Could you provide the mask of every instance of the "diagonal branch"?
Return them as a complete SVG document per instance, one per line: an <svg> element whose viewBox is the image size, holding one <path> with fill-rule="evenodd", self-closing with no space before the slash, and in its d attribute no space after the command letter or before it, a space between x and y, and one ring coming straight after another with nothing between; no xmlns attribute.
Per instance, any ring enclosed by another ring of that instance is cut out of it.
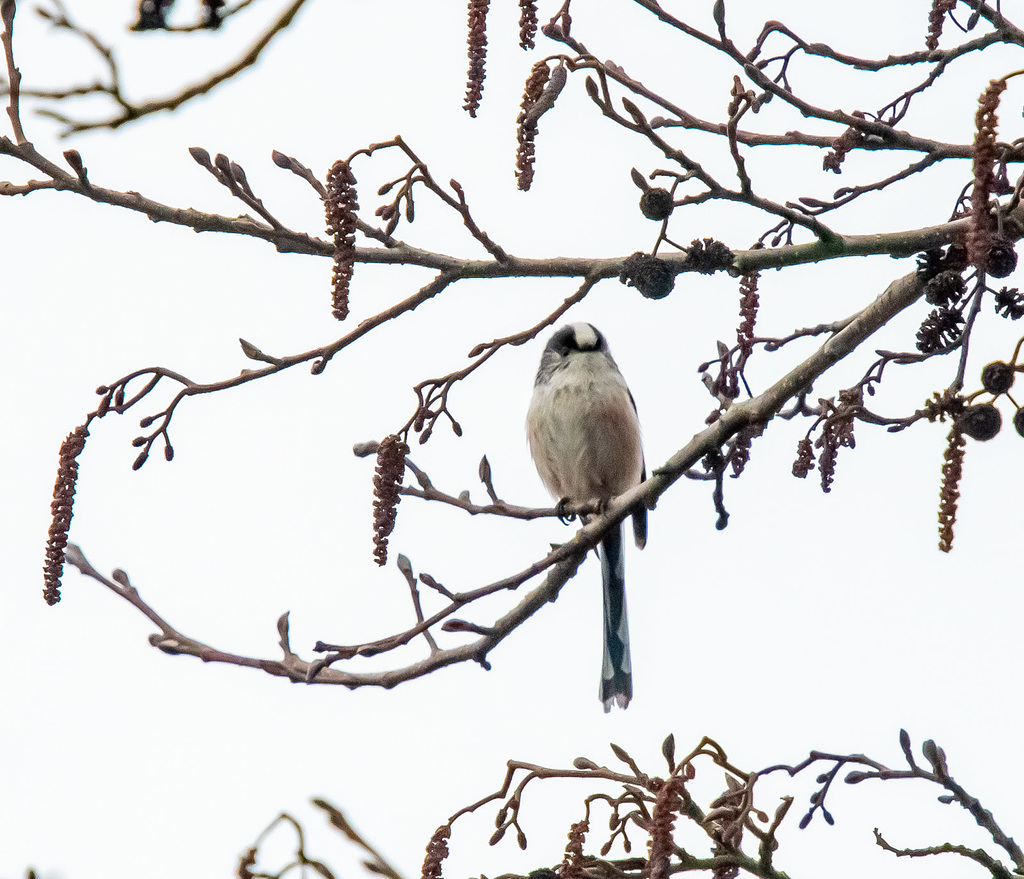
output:
<svg viewBox="0 0 1024 879"><path fill-rule="evenodd" d="M113 52L95 36L70 20L58 3L56 13L45 14L56 27L67 29L85 39L101 57L108 69L110 80L106 85L102 83L55 92L36 92L25 90L24 94L60 101L86 94L106 94L120 107L119 111L109 117L92 120L77 120L53 110L39 110L41 114L56 120L66 126L59 136L64 137L87 131L106 128L116 129L126 124L159 112L174 110L196 97L206 94L256 63L273 39L290 26L307 0L294 0L241 57L221 70L201 81L185 87L175 94L167 97L134 104L127 100L122 91L120 70Z"/></svg>
<svg viewBox="0 0 1024 879"><path fill-rule="evenodd" d="M162 634L150 638L153 644L168 653L196 656L205 660L259 668L271 674L317 683L338 684L351 688L374 685L388 688L458 662L473 661L487 667L487 654L547 603L556 599L562 587L573 577L589 552L639 504L650 507L701 458L719 449L742 429L754 424L765 424L829 368L846 356L899 312L913 304L923 293L915 272L894 281L882 295L847 322L813 354L760 395L742 403L736 403L661 466L644 483L614 501L603 516L594 519L578 531L572 539L518 573L467 592L452 594L449 604L431 616L419 619L408 631L374 642L348 647L318 644L315 649L332 654L313 663L299 659L287 645L287 619L279 621L285 658L277 661L244 657L222 652L182 635L139 598L137 592L118 580L117 584L97 573L78 551L70 551L67 559L85 574L104 583L159 626ZM452 631L477 634L476 638L455 647L433 650L418 662L385 672L351 672L333 667L349 659L388 652L404 645L437 626ZM453 613L484 597L516 589L542 573L545 578L492 624L485 626L452 618Z"/></svg>

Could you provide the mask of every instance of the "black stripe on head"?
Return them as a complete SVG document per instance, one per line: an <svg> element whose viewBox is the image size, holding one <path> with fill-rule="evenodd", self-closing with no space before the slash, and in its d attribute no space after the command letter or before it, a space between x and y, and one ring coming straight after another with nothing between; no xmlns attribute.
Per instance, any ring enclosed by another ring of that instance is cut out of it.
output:
<svg viewBox="0 0 1024 879"><path fill-rule="evenodd" d="M571 352L607 350L607 344L602 333L591 324L581 322L567 325L559 329L551 338L547 344L546 349L564 356Z"/></svg>

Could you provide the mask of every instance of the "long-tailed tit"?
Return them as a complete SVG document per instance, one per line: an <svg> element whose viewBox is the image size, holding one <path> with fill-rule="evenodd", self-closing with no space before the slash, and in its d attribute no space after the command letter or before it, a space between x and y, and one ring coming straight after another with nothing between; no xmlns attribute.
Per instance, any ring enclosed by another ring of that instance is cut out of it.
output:
<svg viewBox="0 0 1024 879"><path fill-rule="evenodd" d="M579 504L596 499L604 504L646 479L638 418L634 400L610 353L604 335L590 323L575 323L560 328L549 340L542 356L527 417L527 431L532 456L544 486L561 503ZM606 534L600 546L604 604L603 627L605 643L599 696L607 713L613 704L626 709L633 694L625 592L622 526ZM646 541L647 524L646 507L633 512L633 531L636 545L642 549Z"/></svg>

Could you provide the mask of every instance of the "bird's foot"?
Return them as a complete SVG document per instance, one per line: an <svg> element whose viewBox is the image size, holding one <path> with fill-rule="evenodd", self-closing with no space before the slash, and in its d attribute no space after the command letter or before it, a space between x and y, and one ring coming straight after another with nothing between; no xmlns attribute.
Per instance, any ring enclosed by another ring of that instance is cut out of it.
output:
<svg viewBox="0 0 1024 879"><path fill-rule="evenodd" d="M562 523L567 525L574 521L577 517L575 512L568 510L570 504L570 500L567 496L558 501L555 507L556 514L558 518Z"/></svg>

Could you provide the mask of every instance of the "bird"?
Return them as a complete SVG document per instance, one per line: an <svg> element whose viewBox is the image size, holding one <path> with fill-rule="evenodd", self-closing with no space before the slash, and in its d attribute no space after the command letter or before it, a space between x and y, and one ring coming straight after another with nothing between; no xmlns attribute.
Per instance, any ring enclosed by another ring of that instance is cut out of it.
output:
<svg viewBox="0 0 1024 879"><path fill-rule="evenodd" d="M602 506L647 479L638 416L634 399L610 352L605 336L590 323L578 322L561 327L548 339L536 377L526 422L530 452L542 482L561 507L597 500ZM632 697L632 678L624 576L623 523L604 536L599 547L603 588L603 657L599 696L607 714L614 705L625 710ZM636 546L643 549L647 535L647 508L641 506L633 512L633 533Z"/></svg>

